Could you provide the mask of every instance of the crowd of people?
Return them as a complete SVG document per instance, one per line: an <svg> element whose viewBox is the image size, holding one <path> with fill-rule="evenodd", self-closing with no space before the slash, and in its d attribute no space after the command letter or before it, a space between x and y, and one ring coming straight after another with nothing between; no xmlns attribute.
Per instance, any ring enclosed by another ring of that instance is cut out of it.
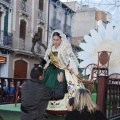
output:
<svg viewBox="0 0 120 120"><path fill-rule="evenodd" d="M1 95L0 102L2 103L9 102L13 102L14 100L15 91L14 80L12 80L9 82L9 86L8 83L7 85L8 81L3 81L3 84L0 88L0 97Z"/></svg>
<svg viewBox="0 0 120 120"><path fill-rule="evenodd" d="M74 54L71 46L67 40L65 35L60 31L58 30L54 30L56 31L53 31L49 45L44 58L40 64L40 65L34 67L31 71L30 75L31 79L28 80L23 83L21 90L21 120L46 120L47 118L46 110L53 110L53 109L62 111L63 110L67 110L69 111L65 117L65 120L108 120L105 116L92 101L91 94L89 90L85 89L82 83L78 82L79 76L78 67L78 63L77 59ZM56 101L57 102L56 106L53 107L52 100Z"/></svg>

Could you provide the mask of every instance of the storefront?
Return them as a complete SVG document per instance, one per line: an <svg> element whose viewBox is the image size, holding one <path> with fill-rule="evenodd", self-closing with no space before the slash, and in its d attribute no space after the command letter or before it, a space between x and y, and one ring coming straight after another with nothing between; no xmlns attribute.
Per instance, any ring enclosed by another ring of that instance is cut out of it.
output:
<svg viewBox="0 0 120 120"><path fill-rule="evenodd" d="M0 77L8 77L8 61L9 55L4 55L0 54Z"/></svg>
<svg viewBox="0 0 120 120"><path fill-rule="evenodd" d="M7 58L3 56L0 56L0 76L1 76L3 71L2 70L2 69L4 65L5 63L6 65L6 62Z"/></svg>
<svg viewBox="0 0 120 120"><path fill-rule="evenodd" d="M7 58L3 56L0 56L0 64L6 64L6 62Z"/></svg>

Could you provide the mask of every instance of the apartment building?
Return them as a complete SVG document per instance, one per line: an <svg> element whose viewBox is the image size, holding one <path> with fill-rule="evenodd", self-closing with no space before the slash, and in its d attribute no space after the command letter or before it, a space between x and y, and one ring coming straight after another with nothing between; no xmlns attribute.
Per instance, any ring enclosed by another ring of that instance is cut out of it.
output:
<svg viewBox="0 0 120 120"><path fill-rule="evenodd" d="M72 40L72 45L73 45L76 52L76 54L79 47L78 46L83 39L86 34L89 34L90 30L93 29L97 29L100 23L102 23L105 27L108 22L111 22L112 18L111 14L109 13L103 12L105 11L100 11L95 8L88 8L90 7L86 5L82 5L76 1L72 1L74 2L64 2L64 4L65 4L69 7L74 11L77 13L73 16L73 20L72 37L73 35Z"/></svg>
<svg viewBox="0 0 120 120"><path fill-rule="evenodd" d="M12 34L11 27L12 15L12 11L13 7L12 4L12 0L0 0L0 76L5 76L5 77L7 76L9 71L8 72L9 62L9 53L12 52Z"/></svg>
<svg viewBox="0 0 120 120"><path fill-rule="evenodd" d="M1 13L0 16L1 33L0 54L2 61L0 64L0 76L2 77L6 77L25 78L29 78L30 71L33 66L38 63L38 61L35 57L31 51L32 43L32 39L34 34L39 30L39 31L41 34L41 39L43 43L44 43L46 26L45 15L43 11L44 11L46 3L40 0L34 0L36 1L30 0L2 0L1 2L0 0L0 5L3 6L3 7L0 12ZM35 49L37 53L42 57L45 51L40 48L39 44L38 44Z"/></svg>
<svg viewBox="0 0 120 120"><path fill-rule="evenodd" d="M53 30L58 29L62 31L66 36L69 42L71 43L72 37L71 28L72 30L72 19L75 12L63 3L58 0L48 0L49 3L47 4L49 4L48 9L48 22L47 35L45 36L49 37L47 39L49 44L49 41L51 34Z"/></svg>
<svg viewBox="0 0 120 120"><path fill-rule="evenodd" d="M70 43L71 43L72 38L71 29L72 20L74 13L75 12L58 0L0 0L0 26L1 30L0 35L0 77L6 77L25 78L29 78L30 76L29 75L32 67L39 62L36 58L31 51L32 43L32 39L35 33L35 32L40 31L41 35L40 41L47 46L49 43L50 37L53 30L58 29L64 32L66 35ZM38 55L42 57L44 57L45 51L41 46L37 43L35 50Z"/></svg>

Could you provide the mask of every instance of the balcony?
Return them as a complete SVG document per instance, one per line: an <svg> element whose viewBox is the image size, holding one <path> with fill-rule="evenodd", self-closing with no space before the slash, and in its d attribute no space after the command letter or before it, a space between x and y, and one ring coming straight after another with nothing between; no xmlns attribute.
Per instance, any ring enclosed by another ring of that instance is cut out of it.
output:
<svg viewBox="0 0 120 120"><path fill-rule="evenodd" d="M39 10L38 13L38 22L41 23L39 22L44 23L46 22L46 20L45 13L41 10Z"/></svg>
<svg viewBox="0 0 120 120"><path fill-rule="evenodd" d="M21 38L17 38L15 39L14 40L13 45L13 49L20 50L25 50L25 40L24 40Z"/></svg>
<svg viewBox="0 0 120 120"><path fill-rule="evenodd" d="M19 39L19 47L18 45L19 49L20 50L25 50L25 40L24 40L20 38Z"/></svg>
<svg viewBox="0 0 120 120"><path fill-rule="evenodd" d="M59 19L55 18L52 19L51 27L54 29L60 29L61 31L61 21Z"/></svg>
<svg viewBox="0 0 120 120"><path fill-rule="evenodd" d="M71 26L70 26L66 24L64 24L64 26L63 30L66 35L71 36Z"/></svg>
<svg viewBox="0 0 120 120"><path fill-rule="evenodd" d="M28 40L25 39L25 40L21 38L14 38L13 41L13 51L17 54L21 54L30 56L34 56L32 52L31 53L32 42L28 42L30 41Z"/></svg>
<svg viewBox="0 0 120 120"><path fill-rule="evenodd" d="M8 32L1 31L0 34L0 46L12 47L12 38L13 34L12 33L8 33Z"/></svg>
<svg viewBox="0 0 120 120"><path fill-rule="evenodd" d="M11 7L12 3L12 1L10 0L0 0L0 3L8 7Z"/></svg>
<svg viewBox="0 0 120 120"><path fill-rule="evenodd" d="M29 3L28 5L28 3L24 1L20 1L19 6L19 11L21 14L22 15L26 15L24 16L30 17L31 15L31 8L30 10L31 7Z"/></svg>
<svg viewBox="0 0 120 120"><path fill-rule="evenodd" d="M10 4L11 4L11 0L1 0Z"/></svg>

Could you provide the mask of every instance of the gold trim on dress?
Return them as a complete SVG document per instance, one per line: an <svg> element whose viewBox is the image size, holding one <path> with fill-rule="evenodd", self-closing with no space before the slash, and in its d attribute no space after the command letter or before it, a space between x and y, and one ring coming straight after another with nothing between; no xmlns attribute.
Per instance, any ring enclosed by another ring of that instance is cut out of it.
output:
<svg viewBox="0 0 120 120"><path fill-rule="evenodd" d="M55 65L57 67L61 69L62 69L59 64L58 61L58 56L55 56L51 51L50 55L51 63ZM81 82L82 82L82 80L78 75L77 77L78 81ZM63 70L68 70L69 72L69 69L67 65L64 69L63 67Z"/></svg>

